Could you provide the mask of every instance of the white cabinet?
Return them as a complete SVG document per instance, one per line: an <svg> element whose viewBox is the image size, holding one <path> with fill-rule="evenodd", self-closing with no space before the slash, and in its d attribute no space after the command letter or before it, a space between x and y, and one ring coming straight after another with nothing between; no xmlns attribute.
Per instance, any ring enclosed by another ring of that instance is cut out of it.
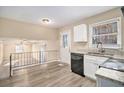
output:
<svg viewBox="0 0 124 93"><path fill-rule="evenodd" d="M87 42L87 28L86 24L80 24L82 25L75 26L73 30L74 38L74 42Z"/></svg>
<svg viewBox="0 0 124 93"><path fill-rule="evenodd" d="M89 61L85 62L84 70L84 74L88 77L93 79L96 80L95 74L94 74L96 71L98 67L97 64L96 64L92 62L87 62Z"/></svg>
<svg viewBox="0 0 124 93"><path fill-rule="evenodd" d="M88 55L84 55L84 72L85 76L86 76L92 79L96 80L95 72L96 72L99 67L99 65L106 61L108 58L102 57L92 56Z"/></svg>

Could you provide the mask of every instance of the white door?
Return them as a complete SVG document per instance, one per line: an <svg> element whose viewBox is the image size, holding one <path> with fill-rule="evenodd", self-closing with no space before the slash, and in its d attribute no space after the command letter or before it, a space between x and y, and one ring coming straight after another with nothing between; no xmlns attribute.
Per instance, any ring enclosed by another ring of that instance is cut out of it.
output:
<svg viewBox="0 0 124 93"><path fill-rule="evenodd" d="M70 58L71 60L70 51L70 46L71 42L70 31L66 31L68 32L60 32L60 58L61 62L64 62L70 64Z"/></svg>

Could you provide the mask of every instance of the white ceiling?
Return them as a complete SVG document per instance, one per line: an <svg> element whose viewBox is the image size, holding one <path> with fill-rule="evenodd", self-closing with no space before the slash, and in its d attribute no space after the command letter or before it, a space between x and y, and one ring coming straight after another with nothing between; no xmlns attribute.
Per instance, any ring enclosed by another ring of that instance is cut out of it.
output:
<svg viewBox="0 0 124 93"><path fill-rule="evenodd" d="M43 25L44 24L41 24L41 19L45 17L46 18L50 18L53 22L52 24L46 25L44 26L47 26L53 28L59 28L66 25L71 24L71 23L84 18L98 14L109 10L113 8L115 8L115 6L0 6L0 17L8 18L9 19L13 19L19 21L27 22L31 23Z"/></svg>

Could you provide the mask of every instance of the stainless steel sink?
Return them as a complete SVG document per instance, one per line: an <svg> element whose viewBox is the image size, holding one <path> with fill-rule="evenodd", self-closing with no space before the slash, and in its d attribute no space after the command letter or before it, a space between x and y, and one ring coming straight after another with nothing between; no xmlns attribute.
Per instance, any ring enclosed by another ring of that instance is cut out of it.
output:
<svg viewBox="0 0 124 93"><path fill-rule="evenodd" d="M122 71L124 72L124 60L118 59L110 59L108 60L99 66L106 68L115 70Z"/></svg>
<svg viewBox="0 0 124 93"><path fill-rule="evenodd" d="M109 62L104 64L106 68L109 68L118 69L118 65L117 64L112 62Z"/></svg>

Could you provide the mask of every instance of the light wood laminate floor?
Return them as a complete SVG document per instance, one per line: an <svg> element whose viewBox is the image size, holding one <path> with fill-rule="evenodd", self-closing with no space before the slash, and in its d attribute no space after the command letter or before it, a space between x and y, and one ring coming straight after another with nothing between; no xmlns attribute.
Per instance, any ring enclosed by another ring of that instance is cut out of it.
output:
<svg viewBox="0 0 124 93"><path fill-rule="evenodd" d="M27 86L32 87L84 87L82 86L87 87L92 87L96 86L96 82L85 77L85 78L72 72L71 73L70 66L64 63L63 62L63 66L61 66L60 67L59 62L53 62L51 63L50 63L34 66L18 70L14 71L14 76L11 78L3 80L0 80L0 86L3 87L29 87Z"/></svg>

